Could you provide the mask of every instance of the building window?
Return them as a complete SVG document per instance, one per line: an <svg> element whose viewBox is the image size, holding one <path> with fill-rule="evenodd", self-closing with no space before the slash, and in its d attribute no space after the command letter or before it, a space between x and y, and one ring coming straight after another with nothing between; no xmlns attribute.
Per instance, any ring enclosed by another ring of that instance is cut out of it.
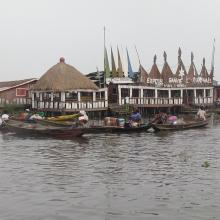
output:
<svg viewBox="0 0 220 220"><path fill-rule="evenodd" d="M151 97L149 98L155 97L155 90L149 89L144 89L143 92L143 97Z"/></svg>
<svg viewBox="0 0 220 220"><path fill-rule="evenodd" d="M206 89L206 97L210 97L211 95L210 89Z"/></svg>
<svg viewBox="0 0 220 220"><path fill-rule="evenodd" d="M130 90L126 88L122 88L121 91L121 97L129 97L130 95Z"/></svg>
<svg viewBox="0 0 220 220"><path fill-rule="evenodd" d="M19 97L25 97L27 95L27 91L26 88L16 88L16 96Z"/></svg>
<svg viewBox="0 0 220 220"><path fill-rule="evenodd" d="M91 92L81 92L81 101L92 101L93 99L93 93Z"/></svg>
<svg viewBox="0 0 220 220"><path fill-rule="evenodd" d="M72 101L77 101L78 97L76 92L66 92L65 95L65 100L72 100L70 101L74 100Z"/></svg>
<svg viewBox="0 0 220 220"><path fill-rule="evenodd" d="M180 98L181 96L181 91L179 90L171 90L171 97L174 98Z"/></svg>

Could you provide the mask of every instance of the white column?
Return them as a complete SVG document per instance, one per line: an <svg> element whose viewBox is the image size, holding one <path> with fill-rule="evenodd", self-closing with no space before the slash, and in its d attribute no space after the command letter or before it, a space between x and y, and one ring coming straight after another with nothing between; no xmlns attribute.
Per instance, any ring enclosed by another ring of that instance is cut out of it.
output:
<svg viewBox="0 0 220 220"><path fill-rule="evenodd" d="M206 89L204 89L204 90L203 94L204 92L203 96L205 99L206 95Z"/></svg>
<svg viewBox="0 0 220 220"><path fill-rule="evenodd" d="M41 92L39 93L40 97L40 108L44 108L43 97L43 92Z"/></svg>
<svg viewBox="0 0 220 220"><path fill-rule="evenodd" d="M181 91L180 98L179 102L181 102L178 104L183 104L183 89L179 90Z"/></svg>
<svg viewBox="0 0 220 220"><path fill-rule="evenodd" d="M108 107L108 90L106 88L105 93L105 107Z"/></svg>
<svg viewBox="0 0 220 220"><path fill-rule="evenodd" d="M61 102L65 102L65 92L61 92Z"/></svg>
<svg viewBox="0 0 220 220"><path fill-rule="evenodd" d="M210 91L210 97L213 97L213 88L211 88Z"/></svg>
<svg viewBox="0 0 220 220"><path fill-rule="evenodd" d="M143 89L140 89L140 104L143 104Z"/></svg>
<svg viewBox="0 0 220 220"><path fill-rule="evenodd" d="M78 94L78 102L82 101L81 100L81 92L78 91L77 96Z"/></svg>
<svg viewBox="0 0 220 220"><path fill-rule="evenodd" d="M158 91L159 90L155 89L155 97L157 100L158 96Z"/></svg>
<svg viewBox="0 0 220 220"><path fill-rule="evenodd" d="M97 101L96 100L96 92L93 92L93 102Z"/></svg>
<svg viewBox="0 0 220 220"><path fill-rule="evenodd" d="M132 86L130 89L130 98L132 98Z"/></svg>
<svg viewBox="0 0 220 220"><path fill-rule="evenodd" d="M196 89L194 89L194 98L196 98Z"/></svg>
<svg viewBox="0 0 220 220"><path fill-rule="evenodd" d="M140 89L140 98L143 98L143 89Z"/></svg>
<svg viewBox="0 0 220 220"><path fill-rule="evenodd" d="M214 101L213 92L213 88L211 88L210 91L210 98L211 96L210 100L211 98L211 103L215 102Z"/></svg>
<svg viewBox="0 0 220 220"><path fill-rule="evenodd" d="M43 100L43 93L41 91L39 94L40 98L40 102L44 101Z"/></svg>
<svg viewBox="0 0 220 220"><path fill-rule="evenodd" d="M51 92L51 102L53 102L54 98L54 94L55 93Z"/></svg>
<svg viewBox="0 0 220 220"><path fill-rule="evenodd" d="M183 89L179 90L181 91L181 93L180 97L183 98Z"/></svg>
<svg viewBox="0 0 220 220"><path fill-rule="evenodd" d="M171 96L171 90L169 88L168 93L168 97L170 100Z"/></svg>
<svg viewBox="0 0 220 220"><path fill-rule="evenodd" d="M35 108L34 101L35 103L34 96L34 92L31 92L31 99L32 103L31 101L32 105L32 108Z"/></svg>
<svg viewBox="0 0 220 220"><path fill-rule="evenodd" d="M118 93L119 105L121 105L121 88L122 87L118 86Z"/></svg>

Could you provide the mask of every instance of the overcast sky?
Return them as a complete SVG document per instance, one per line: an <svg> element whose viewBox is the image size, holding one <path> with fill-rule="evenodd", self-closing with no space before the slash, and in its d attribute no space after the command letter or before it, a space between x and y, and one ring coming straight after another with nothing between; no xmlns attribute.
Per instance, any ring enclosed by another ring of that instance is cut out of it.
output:
<svg viewBox="0 0 220 220"><path fill-rule="evenodd" d="M215 70L215 79L220 80L220 69L218 44L220 40L220 0L214 0L100 0L6 0L0 0L0 81L21 79L35 77L39 77L49 69L52 65L56 64L61 56L65 57L66 63L73 65L84 74L95 71L97 66L102 70L103 66L103 27L106 26L106 44L108 51L111 45L116 55L117 44L123 56L125 59L125 48L128 47L132 65L134 70L138 70L138 61L135 49L135 44L139 53L142 65L149 71L152 65L154 53L158 55L157 63L161 70L163 63L163 50L167 52L168 62L173 70L176 71L177 63L177 49L181 46L183 62L188 70L190 63L190 52L193 51L197 68L200 72L203 57L205 57L207 68L210 70L212 48L213 39L216 38Z"/></svg>

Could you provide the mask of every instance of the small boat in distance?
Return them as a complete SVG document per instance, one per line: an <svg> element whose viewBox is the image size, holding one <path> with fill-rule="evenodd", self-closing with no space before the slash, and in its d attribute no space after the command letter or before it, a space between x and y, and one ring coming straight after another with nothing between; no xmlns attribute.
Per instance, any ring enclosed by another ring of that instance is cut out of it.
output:
<svg viewBox="0 0 220 220"><path fill-rule="evenodd" d="M204 127L208 125L209 121L207 120L195 120L193 121L186 121L185 123L177 124L172 124L168 123L160 124L152 123L152 128L156 131L173 131L180 130L191 129Z"/></svg>
<svg viewBox="0 0 220 220"><path fill-rule="evenodd" d="M51 137L59 139L72 139L76 137L82 136L84 132L83 132L81 128L69 127L61 127L48 125L44 125L37 123L28 123L11 119L11 120L8 121L6 125L6 129L11 132L13 132L19 135L25 135L41 137Z"/></svg>

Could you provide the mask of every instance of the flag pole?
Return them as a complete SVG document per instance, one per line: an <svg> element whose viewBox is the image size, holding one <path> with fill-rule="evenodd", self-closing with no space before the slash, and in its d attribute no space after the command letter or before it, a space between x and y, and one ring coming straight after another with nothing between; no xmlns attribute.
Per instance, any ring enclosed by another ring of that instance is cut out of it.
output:
<svg viewBox="0 0 220 220"><path fill-rule="evenodd" d="M101 82L100 73L98 67L96 67L99 81L99 88L101 88Z"/></svg>
<svg viewBox="0 0 220 220"><path fill-rule="evenodd" d="M137 55L139 63L140 73L140 81L142 81L142 65L141 67L140 57L136 47L136 46L135 44L135 48Z"/></svg>
<svg viewBox="0 0 220 220"><path fill-rule="evenodd" d="M214 60L215 56L214 58L215 54L215 39L214 37L213 44L212 56L212 60L211 67L213 71L214 69Z"/></svg>
<svg viewBox="0 0 220 220"><path fill-rule="evenodd" d="M140 66L141 64L139 54L137 50L136 46L135 44L135 48L137 55L139 63Z"/></svg>
<svg viewBox="0 0 220 220"><path fill-rule="evenodd" d="M106 84L106 62L105 58L106 60L105 56L106 44L106 35L105 31L106 33L106 28L104 24L104 30L103 28L104 34L103 32L104 36L103 35L104 39L104 88Z"/></svg>

